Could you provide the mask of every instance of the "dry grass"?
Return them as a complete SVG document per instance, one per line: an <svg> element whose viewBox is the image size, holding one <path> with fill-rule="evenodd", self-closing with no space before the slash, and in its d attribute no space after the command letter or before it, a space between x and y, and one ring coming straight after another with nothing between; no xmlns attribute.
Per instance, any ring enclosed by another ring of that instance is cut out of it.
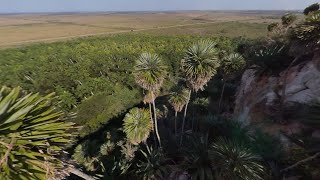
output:
<svg viewBox="0 0 320 180"><path fill-rule="evenodd" d="M212 36L216 37L221 36L232 37L230 38L237 37L241 37L239 36L250 38L257 38L262 37L267 35L267 24L265 23L259 23L237 22L233 21L231 22L219 22L211 24L204 24L182 27L177 27L162 29L156 29L144 31L143 33L153 35L168 35L166 34L175 35L193 35Z"/></svg>
<svg viewBox="0 0 320 180"><path fill-rule="evenodd" d="M242 28L248 27L258 27L257 24L262 24L258 30L265 27L265 23L277 21L276 17L280 16L272 13L250 12L220 12L198 11L186 11L184 12L171 12L163 13L159 12L151 13L117 13L61 14L45 14L11 15L0 15L0 46L5 47L13 45L19 45L31 42L38 42L53 41L81 36L100 34L109 34L135 31L158 34L195 34L199 35L208 34L220 34L234 37L243 33L238 34L232 30L230 35L228 28L234 28L234 23L220 23L223 22L241 22ZM260 36L261 34L254 32L259 35L253 36ZM246 30L241 30L245 32Z"/></svg>

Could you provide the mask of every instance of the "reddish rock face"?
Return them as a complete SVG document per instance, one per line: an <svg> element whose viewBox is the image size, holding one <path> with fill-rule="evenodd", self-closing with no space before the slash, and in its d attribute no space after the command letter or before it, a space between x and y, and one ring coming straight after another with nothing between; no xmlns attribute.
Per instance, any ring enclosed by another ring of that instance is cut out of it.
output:
<svg viewBox="0 0 320 180"><path fill-rule="evenodd" d="M279 104L281 96L281 91L285 77L285 72L280 73L279 76L264 76L256 77L254 69L249 69L244 72L236 97L236 105L234 114L239 120L245 124L256 123L262 122L266 120L276 120L277 116L279 116ZM309 104L315 100L315 99L320 97L320 53L315 55L313 59L308 60L290 68L288 71L284 102L284 108L288 108L296 103ZM268 123L271 125L263 125L264 130L273 134L281 130L290 134L299 132L303 129L303 125L297 122L291 122L289 118L288 124Z"/></svg>

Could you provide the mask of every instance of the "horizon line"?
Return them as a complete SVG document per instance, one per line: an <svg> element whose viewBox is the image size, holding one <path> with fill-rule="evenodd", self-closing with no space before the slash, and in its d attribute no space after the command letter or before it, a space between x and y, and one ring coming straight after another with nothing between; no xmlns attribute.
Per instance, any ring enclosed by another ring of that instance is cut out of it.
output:
<svg viewBox="0 0 320 180"><path fill-rule="evenodd" d="M293 9L289 10L284 9L282 10L278 9L274 10L268 9L263 10L261 9L252 9L242 10L243 9L236 10L238 9L231 10L233 9L225 10L214 10L210 9L206 10L195 10L187 9L185 10L133 10L120 10L100 11L37 11L13 12L0 12L0 15L20 14L50 14L69 13L131 13L142 12L146 13L151 12L174 12L193 11L213 11L224 12L247 11L270 11L279 12L283 11L294 12L301 12L304 11L300 9L292 10Z"/></svg>

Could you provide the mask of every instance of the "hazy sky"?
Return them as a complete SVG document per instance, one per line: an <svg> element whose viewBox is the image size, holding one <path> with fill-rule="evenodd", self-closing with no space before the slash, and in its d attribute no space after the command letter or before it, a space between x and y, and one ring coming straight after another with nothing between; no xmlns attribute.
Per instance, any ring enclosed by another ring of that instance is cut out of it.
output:
<svg viewBox="0 0 320 180"><path fill-rule="evenodd" d="M29 12L60 12L83 11L126 11L171 10L292 10L303 9L308 5L320 1L320 0L0 0L0 13Z"/></svg>

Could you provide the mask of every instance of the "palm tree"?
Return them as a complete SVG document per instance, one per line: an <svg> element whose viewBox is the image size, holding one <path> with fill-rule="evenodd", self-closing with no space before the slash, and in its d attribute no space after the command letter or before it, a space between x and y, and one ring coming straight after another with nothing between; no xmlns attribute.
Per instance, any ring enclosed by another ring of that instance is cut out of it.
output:
<svg viewBox="0 0 320 180"><path fill-rule="evenodd" d="M152 100L155 129L156 134L159 142L159 146L161 147L161 141L160 136L158 130L158 126L156 110L155 101L155 92L157 92L161 87L163 85L164 79L167 73L166 71L167 67L163 64L161 59L156 54L144 53L136 60L134 70L135 81L144 89L150 91Z"/></svg>
<svg viewBox="0 0 320 180"><path fill-rule="evenodd" d="M188 90L186 89L179 89L175 90L171 93L169 98L169 102L173 108L175 112L175 134L177 137L177 113L182 111L184 106L186 105L188 98Z"/></svg>
<svg viewBox="0 0 320 180"><path fill-rule="evenodd" d="M227 81L244 67L245 63L245 61L243 57L239 54L238 53L235 53L231 54L222 59L221 63L221 67L223 78L223 85L219 102L219 107L218 105L219 112L220 112L222 100L223 98L225 87Z"/></svg>
<svg viewBox="0 0 320 180"><path fill-rule="evenodd" d="M42 97L38 94L26 94L19 88L10 89L3 87L0 91L0 179L17 179L15 180L26 179L34 180L43 179L49 179L57 175L57 172L61 171L64 165L64 163L56 157L62 152L62 151L65 146L71 143L74 136L71 132L76 131L71 122L68 122L63 112L59 111L55 108L55 99L52 94Z"/></svg>
<svg viewBox="0 0 320 180"><path fill-rule="evenodd" d="M146 109L132 108L129 113L127 113L124 119L124 128L123 128L128 140L133 144L136 145L142 142L145 142L153 128L153 124L149 115L148 109L147 111Z"/></svg>
<svg viewBox="0 0 320 180"><path fill-rule="evenodd" d="M265 172L265 168L260 164L260 157L251 152L251 150L244 145L235 140L219 139L215 144L214 142L209 150L209 156L213 163L213 166L218 167L218 175L217 179L249 179L260 180L264 179Z"/></svg>
<svg viewBox="0 0 320 180"><path fill-rule="evenodd" d="M219 66L218 54L218 50L215 48L216 44L215 42L208 40L203 40L191 46L187 51L185 56L181 62L181 69L185 75L187 82L187 86L189 87L188 100L186 104L184 114L182 128L182 134L183 134L187 110L191 95L192 90L196 92L204 89L204 87L212 77L217 73L217 69ZM180 145L182 142L183 136L181 136Z"/></svg>

